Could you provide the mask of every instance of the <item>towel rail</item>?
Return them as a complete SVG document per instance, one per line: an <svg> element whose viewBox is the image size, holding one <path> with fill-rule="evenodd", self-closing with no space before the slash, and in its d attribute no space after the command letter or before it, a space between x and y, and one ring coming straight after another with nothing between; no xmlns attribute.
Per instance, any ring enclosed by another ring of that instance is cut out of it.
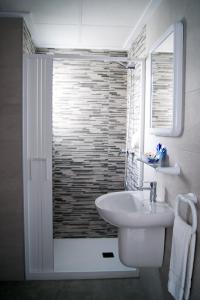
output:
<svg viewBox="0 0 200 300"><path fill-rule="evenodd" d="M192 234L196 232L197 228L197 214L195 204L197 203L197 199L196 195L192 193L187 193L189 194L180 195L182 194L177 195L176 200L176 206L175 213L178 215L179 204L181 200L182 201L190 205L190 206L192 213Z"/></svg>

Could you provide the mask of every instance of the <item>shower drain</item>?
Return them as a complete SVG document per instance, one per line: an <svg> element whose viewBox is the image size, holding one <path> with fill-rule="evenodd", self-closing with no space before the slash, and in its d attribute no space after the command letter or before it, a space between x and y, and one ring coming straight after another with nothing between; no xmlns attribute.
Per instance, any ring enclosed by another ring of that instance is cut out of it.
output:
<svg viewBox="0 0 200 300"><path fill-rule="evenodd" d="M102 254L103 258L113 258L114 257L114 253L112 252L103 252Z"/></svg>

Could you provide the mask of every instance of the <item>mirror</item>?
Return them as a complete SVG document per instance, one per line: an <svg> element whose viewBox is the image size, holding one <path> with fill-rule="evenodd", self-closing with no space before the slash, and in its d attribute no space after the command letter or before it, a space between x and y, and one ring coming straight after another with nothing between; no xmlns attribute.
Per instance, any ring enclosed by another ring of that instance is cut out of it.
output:
<svg viewBox="0 0 200 300"><path fill-rule="evenodd" d="M183 56L183 26L180 22L171 26L153 46L150 52L150 84L151 88L150 97L150 110L151 114L150 119L150 133L162 136L179 136L182 132L182 80L183 76L182 72Z"/></svg>

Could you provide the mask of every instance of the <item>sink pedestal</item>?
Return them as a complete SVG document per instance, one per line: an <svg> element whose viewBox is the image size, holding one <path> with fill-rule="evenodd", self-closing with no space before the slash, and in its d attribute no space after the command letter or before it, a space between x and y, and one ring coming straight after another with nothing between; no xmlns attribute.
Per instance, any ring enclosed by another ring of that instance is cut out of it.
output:
<svg viewBox="0 0 200 300"><path fill-rule="evenodd" d="M136 228L132 228L120 227L118 233L119 253L120 261L125 265L131 267L161 267L163 259L164 247L165 227Z"/></svg>

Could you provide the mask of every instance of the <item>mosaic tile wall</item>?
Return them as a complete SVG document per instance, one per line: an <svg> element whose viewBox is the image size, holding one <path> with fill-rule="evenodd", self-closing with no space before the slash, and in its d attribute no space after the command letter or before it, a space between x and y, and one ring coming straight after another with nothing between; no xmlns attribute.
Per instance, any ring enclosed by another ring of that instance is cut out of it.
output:
<svg viewBox="0 0 200 300"><path fill-rule="evenodd" d="M23 53L30 54L36 53L35 52L35 47L31 37L31 35L24 21L23 23Z"/></svg>
<svg viewBox="0 0 200 300"><path fill-rule="evenodd" d="M68 61L64 59L57 59L54 63L53 86L53 180L54 238L74 238L111 237L116 236L116 228L111 226L103 221L99 216L94 205L94 200L99 196L108 192L124 189L125 158L118 155L120 149L125 148L126 136L126 115L127 71L120 65L116 63L108 63L93 61ZM105 52L109 55L122 55L121 53Z"/></svg>
<svg viewBox="0 0 200 300"><path fill-rule="evenodd" d="M140 131L141 111L141 63L136 63L134 70L128 70L128 92L127 115L127 148L130 152L134 152L136 157L139 155L140 147L140 136L139 129ZM126 160L126 190L134 190L136 185L137 186L141 185L143 177L143 164L135 160L133 155L129 154ZM139 58L144 58L146 55L146 27L144 27L139 35L136 39L131 48L128 54L130 58L134 57Z"/></svg>
<svg viewBox="0 0 200 300"><path fill-rule="evenodd" d="M173 122L173 78L174 74L173 69L173 53L160 53L154 53L152 56L152 128L172 128Z"/></svg>

